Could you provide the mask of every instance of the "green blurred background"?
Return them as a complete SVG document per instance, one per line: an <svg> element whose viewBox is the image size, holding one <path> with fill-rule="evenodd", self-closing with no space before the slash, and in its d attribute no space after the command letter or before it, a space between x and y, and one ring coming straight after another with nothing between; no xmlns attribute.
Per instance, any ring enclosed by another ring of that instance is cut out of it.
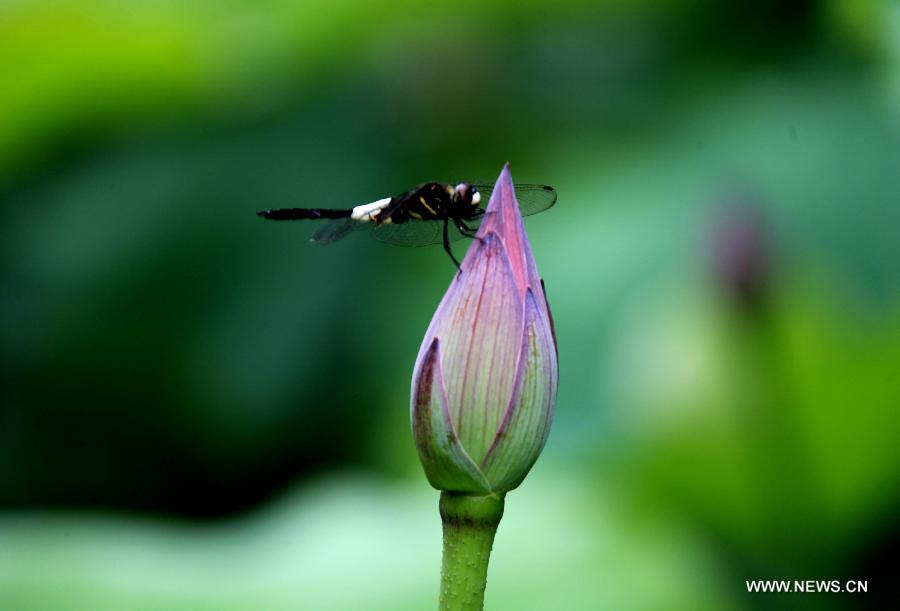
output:
<svg viewBox="0 0 900 611"><path fill-rule="evenodd" d="M554 427L544 454L522 487L509 495L492 560L485 606L492 610L692 609L875 609L898 594L894 563L900 552L900 58L900 6L874 0L725 2L496 0L440 6L398 0L127 2L0 3L0 385L0 610L421 610L436 604L440 550L438 504L418 465L408 425L409 380L421 336L454 270L440 248L396 249L359 235L326 249L308 246L308 225L263 223L256 209L309 205L347 208L432 179L492 182L507 159L517 180L555 185L560 204L526 224L556 319L562 374ZM746 594L746 579L867 579L867 594Z"/></svg>

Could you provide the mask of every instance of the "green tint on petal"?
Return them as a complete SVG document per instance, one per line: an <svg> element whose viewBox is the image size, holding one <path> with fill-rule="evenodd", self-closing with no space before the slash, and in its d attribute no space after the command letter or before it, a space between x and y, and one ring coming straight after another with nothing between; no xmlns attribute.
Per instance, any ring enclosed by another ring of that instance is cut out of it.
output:
<svg viewBox="0 0 900 611"><path fill-rule="evenodd" d="M484 476L460 444L450 419L447 399L441 371L439 339L434 339L417 369L418 376L414 382L413 391L412 420L413 432L419 454L428 479L432 486L439 490L483 494L490 493L490 487Z"/></svg>
<svg viewBox="0 0 900 611"><path fill-rule="evenodd" d="M458 285L443 304L431 333L441 340L441 366L453 425L466 452L477 464L485 457L504 416L514 389L516 370L522 340L523 304L502 242L494 233L488 233L471 247L477 251L467 256L470 265L464 267L456 281Z"/></svg>
<svg viewBox="0 0 900 611"><path fill-rule="evenodd" d="M495 491L509 491L520 484L538 457L548 437L557 387L557 357L549 321L543 313L532 290L528 288L525 298L525 322L515 392L490 451L482 463L482 470Z"/></svg>

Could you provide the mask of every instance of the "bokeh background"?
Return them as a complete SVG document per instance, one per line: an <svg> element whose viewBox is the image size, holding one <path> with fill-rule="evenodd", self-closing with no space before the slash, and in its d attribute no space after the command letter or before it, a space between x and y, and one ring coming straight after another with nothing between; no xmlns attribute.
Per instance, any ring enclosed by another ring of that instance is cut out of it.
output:
<svg viewBox="0 0 900 611"><path fill-rule="evenodd" d="M877 609L897 594L900 482L900 6L874 0L723 2L497 0L438 5L396 0L125 2L87 0L41 3L12 0L0 6L0 610L421 610L436 604L440 555L437 497L422 475L409 432L408 395L412 365L424 330L454 271L440 248L398 249L359 235L324 249L308 246L309 225L266 223L252 214L258 209L306 205L347 208L432 179L492 182L507 160L517 180L555 185L560 203L526 224L556 319L562 379L554 427L544 454L522 487L509 495L488 575L487 609ZM867 579L869 594L746 594L745 579Z"/></svg>

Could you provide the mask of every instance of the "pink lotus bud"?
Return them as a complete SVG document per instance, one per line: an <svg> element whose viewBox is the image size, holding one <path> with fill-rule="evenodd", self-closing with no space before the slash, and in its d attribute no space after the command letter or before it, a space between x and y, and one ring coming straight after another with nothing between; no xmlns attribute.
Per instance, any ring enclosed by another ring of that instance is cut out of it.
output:
<svg viewBox="0 0 900 611"><path fill-rule="evenodd" d="M499 175L479 231L433 318L426 333L415 366L412 383L411 424L420 459L430 483L439 490L479 494L502 494L518 486L536 461L549 434L558 383L557 349L551 314L524 227L508 166Z"/></svg>
<svg viewBox="0 0 900 611"><path fill-rule="evenodd" d="M745 195L733 198L713 228L713 251L716 275L720 285L741 309L747 312L755 311L765 304L771 278L772 241L769 228L760 203L754 199Z"/></svg>

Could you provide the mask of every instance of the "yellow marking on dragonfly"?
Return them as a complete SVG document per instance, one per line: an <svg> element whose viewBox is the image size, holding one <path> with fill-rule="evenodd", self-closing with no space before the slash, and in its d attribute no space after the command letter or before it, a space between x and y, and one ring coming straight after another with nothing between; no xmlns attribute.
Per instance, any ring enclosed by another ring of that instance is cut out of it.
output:
<svg viewBox="0 0 900 611"><path fill-rule="evenodd" d="M437 214L434 209L430 206L429 205L424 198L425 197L420 197L419 200L424 207L433 215L437 216Z"/></svg>
<svg viewBox="0 0 900 611"><path fill-rule="evenodd" d="M417 220L423 220L423 217L417 212L410 210L408 213L410 217L411 217Z"/></svg>

